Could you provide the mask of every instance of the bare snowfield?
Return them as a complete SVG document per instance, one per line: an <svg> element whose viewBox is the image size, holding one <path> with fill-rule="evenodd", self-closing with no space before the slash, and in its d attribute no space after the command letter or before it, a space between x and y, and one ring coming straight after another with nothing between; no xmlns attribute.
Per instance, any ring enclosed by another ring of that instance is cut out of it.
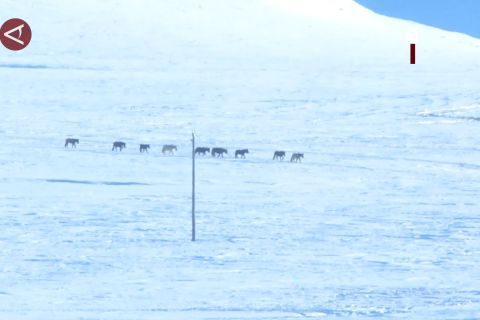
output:
<svg viewBox="0 0 480 320"><path fill-rule="evenodd" d="M198 1L28 1L19 8L14 0L0 2L1 21L16 15L30 22L34 37L29 47L20 53L0 52L0 295L0 319L480 319L480 223L478 196L480 185L480 109L479 40L373 14L350 1L222 1L218 0ZM197 133L197 145L227 147L230 153L224 160L205 156L197 159L197 242L190 242L190 131ZM413 26L419 30L418 65L409 66L407 30ZM274 149L306 153L302 164L271 161ZM175 156L161 155L162 144L175 143L180 148ZM81 139L77 149L64 149L64 139L71 136ZM124 140L128 147L122 152L111 152L112 141ZM247 160L233 159L236 148L250 148ZM138 143L151 143L151 153L139 154Z"/></svg>

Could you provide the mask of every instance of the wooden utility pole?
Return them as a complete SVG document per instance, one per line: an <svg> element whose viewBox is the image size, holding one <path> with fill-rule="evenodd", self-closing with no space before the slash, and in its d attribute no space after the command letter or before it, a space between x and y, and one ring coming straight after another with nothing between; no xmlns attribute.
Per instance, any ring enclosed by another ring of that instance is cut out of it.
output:
<svg viewBox="0 0 480 320"><path fill-rule="evenodd" d="M192 241L195 241L195 134L196 133L192 132Z"/></svg>

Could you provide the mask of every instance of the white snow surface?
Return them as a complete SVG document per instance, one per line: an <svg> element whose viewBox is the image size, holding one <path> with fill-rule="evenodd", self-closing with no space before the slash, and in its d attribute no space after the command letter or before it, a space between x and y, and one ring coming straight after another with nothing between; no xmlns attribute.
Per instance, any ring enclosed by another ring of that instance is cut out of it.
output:
<svg viewBox="0 0 480 320"><path fill-rule="evenodd" d="M480 319L480 221L478 199L480 184L480 73L480 40L463 35L377 15L351 1L314 0L107 0L101 1L1 0L0 21L19 16L29 22L34 33L30 46L19 52L0 51L0 319ZM197 158L197 242L190 242L191 158L190 131L197 133L197 145L229 149L226 159ZM272 162L274 150L305 153L304 163ZM413 28L418 32L417 65L409 65L408 33ZM160 147L168 142L179 145L175 156L162 156ZM81 139L77 150L62 147L67 136ZM235 148L250 148L247 160L233 159ZM128 147L122 152L111 152L112 141L124 140ZM139 154L138 143L151 143L150 154Z"/></svg>

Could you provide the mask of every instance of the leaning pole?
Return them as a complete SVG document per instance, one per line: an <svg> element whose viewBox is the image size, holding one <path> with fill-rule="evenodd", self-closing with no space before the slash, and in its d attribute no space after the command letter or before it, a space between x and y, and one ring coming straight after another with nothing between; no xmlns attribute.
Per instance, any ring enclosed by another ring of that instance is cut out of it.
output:
<svg viewBox="0 0 480 320"><path fill-rule="evenodd" d="M195 134L196 133L192 132L192 218L192 241L195 241Z"/></svg>

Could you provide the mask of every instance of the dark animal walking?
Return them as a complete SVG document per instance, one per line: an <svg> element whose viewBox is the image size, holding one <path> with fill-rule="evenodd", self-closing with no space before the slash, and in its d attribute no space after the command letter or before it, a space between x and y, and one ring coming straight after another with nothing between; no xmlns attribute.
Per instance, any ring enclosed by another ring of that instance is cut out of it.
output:
<svg viewBox="0 0 480 320"><path fill-rule="evenodd" d="M239 149L241 150L236 150L235 153L235 158L238 158L240 156L242 158L246 158L245 154L248 154L249 152L249 150L247 149Z"/></svg>
<svg viewBox="0 0 480 320"><path fill-rule="evenodd" d="M205 156L207 152L208 153L210 152L210 148L206 147L199 147L195 148L195 154L203 155L204 156Z"/></svg>
<svg viewBox="0 0 480 320"><path fill-rule="evenodd" d="M148 144L140 144L139 150L141 153L146 152L148 153L149 148L150 150L150 145Z"/></svg>
<svg viewBox="0 0 480 320"><path fill-rule="evenodd" d="M71 148L76 148L76 146L79 142L79 139L69 138L68 137L65 141L65 148L69 146L67 145L71 145L73 147Z"/></svg>
<svg viewBox="0 0 480 320"><path fill-rule="evenodd" d="M304 154L302 153L293 153L291 157L290 162L302 162L302 160L304 156Z"/></svg>
<svg viewBox="0 0 480 320"><path fill-rule="evenodd" d="M174 151L177 151L177 146L175 145L163 145L162 152L164 154L168 152L170 154L174 154Z"/></svg>
<svg viewBox="0 0 480 320"><path fill-rule="evenodd" d="M112 151L118 150L118 148L121 152L125 147L126 149L126 143L119 141L115 141L113 144Z"/></svg>
<svg viewBox="0 0 480 320"><path fill-rule="evenodd" d="M224 157L224 154L228 154L228 153L227 149L223 148L212 148L212 152L211 153L212 157Z"/></svg>
<svg viewBox="0 0 480 320"><path fill-rule="evenodd" d="M273 160L284 160L286 154L285 151L275 151L274 153Z"/></svg>

